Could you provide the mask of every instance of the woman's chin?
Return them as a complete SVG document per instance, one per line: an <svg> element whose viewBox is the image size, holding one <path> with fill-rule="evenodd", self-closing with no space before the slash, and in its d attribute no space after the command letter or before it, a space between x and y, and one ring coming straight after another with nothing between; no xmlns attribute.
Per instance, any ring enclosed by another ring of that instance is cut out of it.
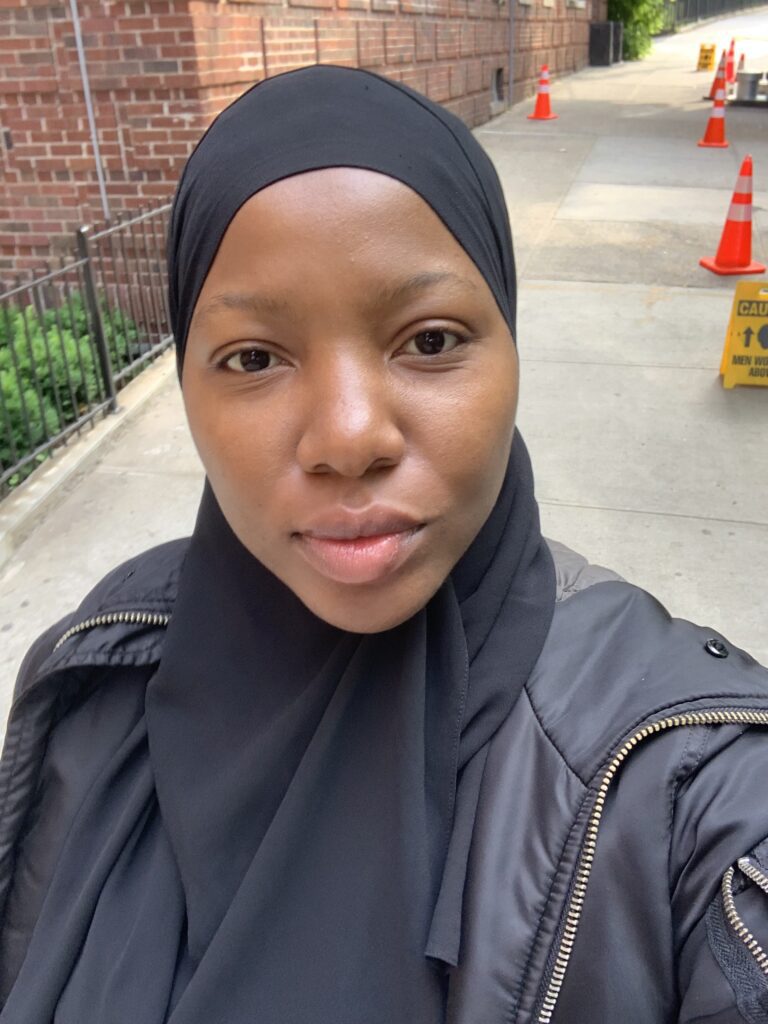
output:
<svg viewBox="0 0 768 1024"><path fill-rule="evenodd" d="M427 589L419 589L419 593L397 593L397 587L376 588L348 587L349 593L325 594L294 592L304 605L319 618L338 629L356 634L376 634L395 628L411 618L426 605L437 590L437 586Z"/></svg>

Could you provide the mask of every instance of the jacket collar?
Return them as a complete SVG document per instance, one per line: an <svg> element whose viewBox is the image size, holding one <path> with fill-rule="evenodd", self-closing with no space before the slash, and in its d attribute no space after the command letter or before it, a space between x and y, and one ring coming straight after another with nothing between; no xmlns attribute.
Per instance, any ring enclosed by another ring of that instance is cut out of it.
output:
<svg viewBox="0 0 768 1024"><path fill-rule="evenodd" d="M31 663L22 670L14 701L15 706L44 677L66 668L106 665L143 665L159 661L165 626L173 610L180 573L190 538L182 538L148 550L112 570L85 598L74 612L46 633L40 642L41 648L30 652Z"/></svg>

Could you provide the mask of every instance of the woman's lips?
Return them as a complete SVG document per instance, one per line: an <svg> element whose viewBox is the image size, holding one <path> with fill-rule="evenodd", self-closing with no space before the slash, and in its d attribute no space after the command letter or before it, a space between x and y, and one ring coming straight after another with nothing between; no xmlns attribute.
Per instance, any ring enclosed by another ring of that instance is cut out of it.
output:
<svg viewBox="0 0 768 1024"><path fill-rule="evenodd" d="M329 579L339 583L354 584L372 583L381 579L401 566L410 554L422 529L421 524L405 529L372 535L344 538L323 536L311 533L302 533L295 535L302 554L312 567Z"/></svg>

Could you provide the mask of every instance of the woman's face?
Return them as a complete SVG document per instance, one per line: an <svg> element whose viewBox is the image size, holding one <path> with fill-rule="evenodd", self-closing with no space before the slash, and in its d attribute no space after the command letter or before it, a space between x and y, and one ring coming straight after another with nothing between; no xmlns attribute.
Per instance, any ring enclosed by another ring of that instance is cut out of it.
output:
<svg viewBox="0 0 768 1024"><path fill-rule="evenodd" d="M379 632L405 621L433 596L485 522L499 494L508 459L516 413L518 365L509 330L482 275L429 206L405 185L378 173L345 167L303 173L264 188L240 209L227 230L196 304L185 355L182 388L192 434L220 508L242 544L322 619L342 629L363 633Z"/></svg>

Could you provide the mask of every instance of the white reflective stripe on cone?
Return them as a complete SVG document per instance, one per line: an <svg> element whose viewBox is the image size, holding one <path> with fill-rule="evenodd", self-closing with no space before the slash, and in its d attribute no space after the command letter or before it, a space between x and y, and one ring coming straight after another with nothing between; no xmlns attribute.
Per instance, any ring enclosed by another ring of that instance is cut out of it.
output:
<svg viewBox="0 0 768 1024"><path fill-rule="evenodd" d="M725 91L722 89L717 89L715 95L715 102L725 102Z"/></svg>
<svg viewBox="0 0 768 1024"><path fill-rule="evenodd" d="M727 219L731 221L742 222L748 222L752 220L752 203L746 203L742 204L736 203L731 203Z"/></svg>
<svg viewBox="0 0 768 1024"><path fill-rule="evenodd" d="M720 107L715 107L711 113L710 118L724 119L725 115L724 108Z"/></svg>
<svg viewBox="0 0 768 1024"><path fill-rule="evenodd" d="M739 193L744 193L751 196L752 192L753 180L751 176L744 176L740 175L735 186L734 192Z"/></svg>
<svg viewBox="0 0 768 1024"><path fill-rule="evenodd" d="M545 94L543 93L550 94L550 86L546 84L540 85L538 90L539 94Z"/></svg>

